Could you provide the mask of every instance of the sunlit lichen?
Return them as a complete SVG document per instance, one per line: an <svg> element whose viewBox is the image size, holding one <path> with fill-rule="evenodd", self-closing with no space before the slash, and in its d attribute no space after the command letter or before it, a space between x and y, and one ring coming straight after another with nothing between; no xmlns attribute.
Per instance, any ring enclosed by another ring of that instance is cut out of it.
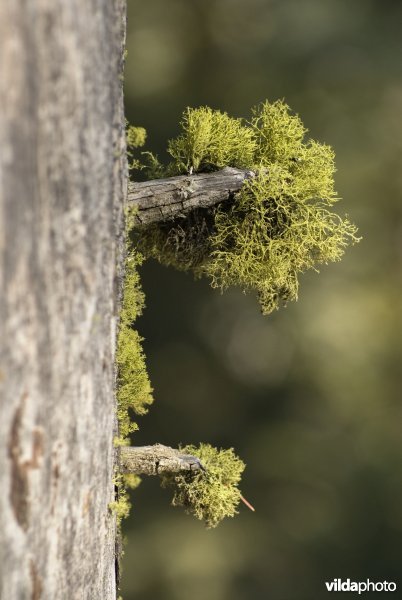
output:
<svg viewBox="0 0 402 600"><path fill-rule="evenodd" d="M197 456L206 470L163 477L162 484L174 488L174 493L172 504L176 506L182 506L188 513L193 515L198 519L204 521L208 528L216 527L225 517L232 517L238 512L237 507L241 499L241 495L238 486L245 464L234 453L233 449L219 450L207 444L200 444L199 447L189 445L180 449L183 453Z"/></svg>
<svg viewBox="0 0 402 600"><path fill-rule="evenodd" d="M231 118L225 113L206 107L201 107L197 109L188 109L184 112L181 123L183 132L175 139L169 141L168 150L173 159L173 163L169 166L170 170L175 172L206 171L220 168L233 163L240 167L247 167L251 162L256 149L256 143L252 130L244 127L241 119Z"/></svg>
<svg viewBox="0 0 402 600"><path fill-rule="evenodd" d="M312 140L305 140L306 131L299 117L291 113L289 108L283 101L266 102L254 108L249 123L208 108L187 109L182 120L182 133L169 143L168 149L173 159L163 173L158 162L159 175L218 169L224 166L245 167L258 173L254 179L247 180L233 201L228 201L212 208L195 210L188 217L149 226L140 236L140 246L145 255L157 258L161 262L183 270L192 269L196 276L208 275L212 285L223 290L232 285L238 286L244 291L257 291L263 313L268 314L289 300L297 299L300 273L326 263L340 259L346 246L357 241L356 228L347 218L342 218L330 209L338 199L334 190L334 153L330 147Z"/></svg>

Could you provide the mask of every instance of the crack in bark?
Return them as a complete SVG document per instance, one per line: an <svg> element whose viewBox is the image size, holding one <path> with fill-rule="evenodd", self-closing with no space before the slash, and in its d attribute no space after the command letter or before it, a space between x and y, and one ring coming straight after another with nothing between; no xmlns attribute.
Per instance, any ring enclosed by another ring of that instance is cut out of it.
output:
<svg viewBox="0 0 402 600"><path fill-rule="evenodd" d="M42 596L42 589L43 591L42 580L39 575L38 570L34 561L30 558L30 574L32 583L32 587L31 600L40 600Z"/></svg>
<svg viewBox="0 0 402 600"><path fill-rule="evenodd" d="M29 487L27 470L25 466L20 460L21 455L20 438L20 431L25 403L27 395L26 393L22 396L20 404L15 412L12 423L9 437L8 448L8 455L10 459L10 478L11 482L10 493L10 501L16 520L23 530L26 531L29 523L28 499Z"/></svg>
<svg viewBox="0 0 402 600"><path fill-rule="evenodd" d="M10 431L8 446L8 455L10 459L10 478L11 482L10 493L10 500L13 511L17 521L23 530L26 531L29 524L29 484L28 475L30 469L36 469L40 467L40 459L43 455L44 451L43 433L40 428L34 428L32 434L32 454L29 460L21 460L22 453L20 435L24 410L28 394L24 392L20 404L15 412Z"/></svg>

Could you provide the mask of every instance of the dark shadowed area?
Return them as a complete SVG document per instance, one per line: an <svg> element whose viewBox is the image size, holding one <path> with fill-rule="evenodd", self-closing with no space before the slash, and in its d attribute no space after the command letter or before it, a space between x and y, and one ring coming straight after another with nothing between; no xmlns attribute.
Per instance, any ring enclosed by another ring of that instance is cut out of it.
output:
<svg viewBox="0 0 402 600"><path fill-rule="evenodd" d="M336 209L358 224L363 241L346 251L343 261L302 276L299 301L267 317L261 317L257 300L234 289L222 295L210 288L207 282L148 261L141 270L147 308L139 323L156 400L132 441L137 445L159 442L170 445L204 442L234 449L247 464L241 490L257 509L254 514L241 505L239 515L210 531L180 510L169 506L169 493L150 477L133 493L133 514L125 525L126 545L122 591L125 600L308 600L327 597L325 582L336 578L395 582L402 589L400 558L402 550L401 395L402 172L401 168L402 124L402 4L395 0L168 0L129 0L126 79L126 114L131 123L148 129L148 147L165 159L166 140L177 135L180 115L185 106L206 105L228 111L230 115L249 117L250 107L265 99L283 98L301 117L314 139L333 145L337 159L336 187L342 200Z"/></svg>

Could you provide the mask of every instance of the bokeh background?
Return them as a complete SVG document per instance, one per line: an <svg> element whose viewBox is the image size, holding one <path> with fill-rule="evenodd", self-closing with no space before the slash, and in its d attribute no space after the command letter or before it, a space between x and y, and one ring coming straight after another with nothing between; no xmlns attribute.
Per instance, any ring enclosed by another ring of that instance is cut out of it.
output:
<svg viewBox="0 0 402 600"><path fill-rule="evenodd" d="M358 224L363 241L347 251L343 261L302 276L299 301L265 318L260 315L257 300L234 289L222 295L189 276L148 261L141 270L148 307L138 324L144 343L156 400L148 415L140 419L135 444L160 442L171 445L204 441L223 447L233 447L247 464L241 491L256 507L255 515L241 505L240 514L211 531L181 511L169 506L170 494L149 477L133 495L134 508L124 530L127 538L122 589L124 600L314 600L327 597L325 582L337 578L396 582L402 598L402 384L401 380L402 178L402 1L390 0L129 0L126 79L125 84L126 114L131 123L147 127L150 148L164 158L167 140L177 134L180 115L185 106L207 105L247 118L251 106L265 99L283 98L302 118L312 137L334 146L337 158L336 188L343 200L336 207Z"/></svg>

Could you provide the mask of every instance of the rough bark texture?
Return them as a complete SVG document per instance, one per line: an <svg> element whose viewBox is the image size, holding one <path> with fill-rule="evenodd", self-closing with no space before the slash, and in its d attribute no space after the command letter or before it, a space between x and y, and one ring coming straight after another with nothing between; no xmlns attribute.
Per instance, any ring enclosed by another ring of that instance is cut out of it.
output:
<svg viewBox="0 0 402 600"><path fill-rule="evenodd" d="M195 456L182 454L179 450L159 444L152 445L154 446L132 447L120 447L120 468L122 472L129 473L151 475L159 475L165 473L176 473L186 471L195 471L200 469L204 469L199 459Z"/></svg>
<svg viewBox="0 0 402 600"><path fill-rule="evenodd" d="M254 172L227 167L219 171L211 173L204 173L193 175L180 176L143 182L130 182L128 190L128 206L137 207L134 223L138 226L144 226L155 222L162 221L185 215L195 208L204 208L214 205L227 199L239 191L245 179L255 176Z"/></svg>
<svg viewBox="0 0 402 600"><path fill-rule="evenodd" d="M125 28L124 0L3 0L0 4L0 342L0 596L2 600L115 599L115 519L107 508L114 495L112 480L115 457L112 441L115 427L114 386L114 353L117 305L121 222L125 179L124 124L122 104L122 46Z"/></svg>

